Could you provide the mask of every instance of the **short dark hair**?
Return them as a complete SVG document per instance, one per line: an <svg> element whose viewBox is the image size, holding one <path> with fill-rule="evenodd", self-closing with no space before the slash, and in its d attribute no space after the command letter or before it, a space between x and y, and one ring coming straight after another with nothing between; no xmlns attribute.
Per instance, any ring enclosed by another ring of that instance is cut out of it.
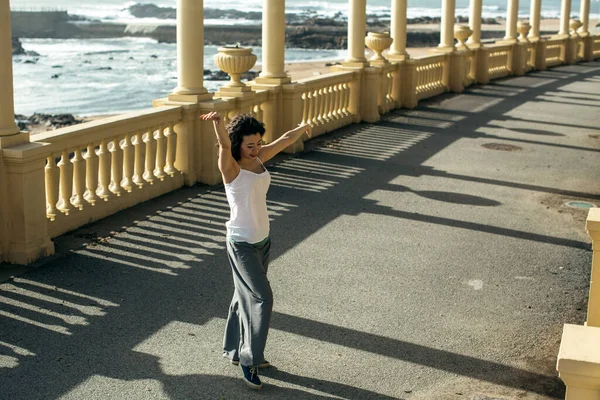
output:
<svg viewBox="0 0 600 400"><path fill-rule="evenodd" d="M261 139L265 132L264 124L253 117L249 114L238 114L232 118L230 122L225 126L231 142L231 149L232 155L237 162L241 159L241 146L244 136L253 135L259 132Z"/></svg>

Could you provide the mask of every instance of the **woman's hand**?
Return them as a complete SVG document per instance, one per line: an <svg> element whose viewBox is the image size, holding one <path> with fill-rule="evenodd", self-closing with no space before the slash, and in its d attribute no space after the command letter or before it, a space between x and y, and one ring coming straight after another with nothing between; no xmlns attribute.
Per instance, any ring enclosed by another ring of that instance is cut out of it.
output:
<svg viewBox="0 0 600 400"><path fill-rule="evenodd" d="M302 130L310 139L312 136L312 127L310 124L302 123L301 123L297 129Z"/></svg>
<svg viewBox="0 0 600 400"><path fill-rule="evenodd" d="M216 124L219 125L221 120L221 117L219 113L217 112L211 112L209 113L200 115L200 117L199 118L205 121L212 121Z"/></svg>

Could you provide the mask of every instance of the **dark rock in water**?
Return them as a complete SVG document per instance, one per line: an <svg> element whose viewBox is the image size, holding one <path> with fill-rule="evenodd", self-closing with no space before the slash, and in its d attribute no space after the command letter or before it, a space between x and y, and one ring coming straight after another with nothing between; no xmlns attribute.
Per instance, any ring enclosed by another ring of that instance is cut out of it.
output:
<svg viewBox="0 0 600 400"><path fill-rule="evenodd" d="M92 62L88 60L84 60L83 63L86 64L91 64Z"/></svg>
<svg viewBox="0 0 600 400"><path fill-rule="evenodd" d="M22 63L27 64L36 64L37 62L38 61L34 59L32 60L26 60Z"/></svg>
<svg viewBox="0 0 600 400"><path fill-rule="evenodd" d="M78 124L84 121L77 118L71 114L57 114L55 115L39 113L36 113L29 117L30 118L25 117L24 121L28 121L29 125L44 125L53 128L58 128Z"/></svg>
<svg viewBox="0 0 600 400"><path fill-rule="evenodd" d="M58 68L63 68L63 66L61 65L54 65L51 67L55 69Z"/></svg>
<svg viewBox="0 0 600 400"><path fill-rule="evenodd" d="M26 53L18 37L12 37L12 55L22 55L26 54Z"/></svg>
<svg viewBox="0 0 600 400"><path fill-rule="evenodd" d="M494 25L498 25L501 23L495 18L483 18L482 21L483 24Z"/></svg>
<svg viewBox="0 0 600 400"><path fill-rule="evenodd" d="M153 53L150 57L154 59L157 59L158 57L158 56L154 54Z"/></svg>
<svg viewBox="0 0 600 400"><path fill-rule="evenodd" d="M56 74L52 75L51 79L57 79L62 75L60 74Z"/></svg>
<svg viewBox="0 0 600 400"><path fill-rule="evenodd" d="M112 70L112 67L99 67L101 68L97 68L96 70Z"/></svg>
<svg viewBox="0 0 600 400"><path fill-rule="evenodd" d="M40 54L34 51L26 51L25 54L26 55L30 56L34 56L39 57L40 55Z"/></svg>
<svg viewBox="0 0 600 400"><path fill-rule="evenodd" d="M108 60L114 60L114 57L109 57Z"/></svg>
<svg viewBox="0 0 600 400"><path fill-rule="evenodd" d="M139 3L132 5L128 8L131 15L137 18L147 18L170 19L176 19L176 9L169 7L160 7L154 4L142 4Z"/></svg>

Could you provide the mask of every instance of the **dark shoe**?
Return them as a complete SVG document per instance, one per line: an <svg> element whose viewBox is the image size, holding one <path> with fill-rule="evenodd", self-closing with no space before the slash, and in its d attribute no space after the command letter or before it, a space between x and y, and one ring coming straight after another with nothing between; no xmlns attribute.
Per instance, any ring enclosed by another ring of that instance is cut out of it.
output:
<svg viewBox="0 0 600 400"><path fill-rule="evenodd" d="M257 365L258 368L262 369L270 367L272 365L267 361L266 360L262 363ZM239 360L231 360L231 364L235 365L235 366L239 365Z"/></svg>
<svg viewBox="0 0 600 400"><path fill-rule="evenodd" d="M262 388L262 383L258 375L258 367L255 366L249 367L244 366L240 364L244 377L244 381L250 388L258 390Z"/></svg>

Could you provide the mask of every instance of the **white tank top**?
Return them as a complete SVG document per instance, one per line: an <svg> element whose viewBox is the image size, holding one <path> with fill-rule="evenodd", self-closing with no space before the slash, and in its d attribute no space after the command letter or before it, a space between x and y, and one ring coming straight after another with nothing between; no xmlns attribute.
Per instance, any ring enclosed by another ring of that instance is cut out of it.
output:
<svg viewBox="0 0 600 400"><path fill-rule="evenodd" d="M258 243L268 237L269 233L269 220L266 201L266 196L272 177L258 158L259 162L265 171L258 174L247 170L241 169L237 177L230 183L224 185L227 198L230 208L230 219L226 224L228 238L239 242Z"/></svg>

